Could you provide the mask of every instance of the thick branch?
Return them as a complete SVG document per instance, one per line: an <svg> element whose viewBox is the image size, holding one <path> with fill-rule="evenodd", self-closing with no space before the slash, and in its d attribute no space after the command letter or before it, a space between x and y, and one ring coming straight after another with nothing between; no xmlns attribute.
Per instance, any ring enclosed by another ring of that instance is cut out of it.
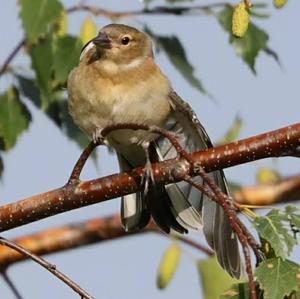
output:
<svg viewBox="0 0 300 299"><path fill-rule="evenodd" d="M45 230L40 232L12 240L15 243L25 248L29 251L37 255L44 255L71 249L82 246L134 235L142 233L152 232L157 233L163 236L168 236L160 231L154 222L152 222L143 230L137 231L133 233L126 233L120 221L120 215L117 214L112 216L104 218L97 218L83 222ZM12 264L27 259L27 257L17 252L6 247L0 247L0 268L6 268ZM185 237L174 234L174 238L209 255L213 255L213 251L208 248Z"/></svg>
<svg viewBox="0 0 300 299"><path fill-rule="evenodd" d="M144 173L143 167L139 167L130 171L76 184L71 184L45 193L39 194L17 202L0 207L0 231L11 229L25 224L67 211L107 200L135 192L142 187L140 183ZM195 163L200 163L203 168L208 172L233 166L264 158L284 156L288 155L295 156L299 156L300 136L300 123L294 125L222 146L195 153L192 156ZM195 173L186 173L191 171L184 159L174 159L153 164L153 175L156 182L167 184L181 180L187 175L195 176Z"/></svg>
<svg viewBox="0 0 300 299"><path fill-rule="evenodd" d="M237 203L246 205L261 206L270 205L278 203L285 202L295 201L300 199L300 175L295 176L284 179L277 183L256 186L246 187L243 188L234 192L234 199Z"/></svg>
<svg viewBox="0 0 300 299"><path fill-rule="evenodd" d="M120 217L118 214L110 217L93 219L80 223L76 223L60 227L45 230L38 233L11 240L21 246L38 255L44 255L71 249L82 246L134 235L138 233L154 232L161 233L152 221L146 229L130 234L125 232L121 224ZM272 184L247 187L241 189L233 192L233 198L235 202L245 205L261 206L274 204L282 202L286 202L300 199L300 175L284 179L277 183ZM4 268L19 261L26 259L26 257L6 247L0 247L0 268ZM192 246L209 255L213 254L208 248L200 244L196 243L182 236L176 236L177 239Z"/></svg>

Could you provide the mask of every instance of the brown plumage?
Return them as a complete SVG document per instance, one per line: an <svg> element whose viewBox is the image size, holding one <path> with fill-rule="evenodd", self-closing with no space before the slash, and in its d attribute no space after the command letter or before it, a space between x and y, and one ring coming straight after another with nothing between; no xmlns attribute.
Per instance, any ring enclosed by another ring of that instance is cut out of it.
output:
<svg viewBox="0 0 300 299"><path fill-rule="evenodd" d="M131 122L162 126L178 134L180 143L187 151L191 152L212 146L208 136L189 105L182 100L172 89L168 79L154 62L151 39L145 34L134 28L124 25L112 24L102 28L97 37L89 42L83 49L78 66L70 73L68 81L69 105L70 113L78 127L94 138L106 126L110 124ZM203 231L210 246L216 251L216 255L222 267L232 276L239 277L240 273L240 261L237 240L233 234L227 218L221 207L184 182L164 186L157 184L152 184L147 192L140 192L122 197L121 215L123 224L126 230L130 231L142 228L148 223L151 215L164 232L168 232L172 229L184 234L190 229L200 229L203 225ZM116 150L121 170L131 169L137 166L145 165L148 155L152 161L159 161L175 157L176 153L169 141L155 134L140 130L119 130L111 133L107 138L107 144ZM224 192L228 192L226 182L222 171L217 171L210 174ZM196 179L202 181L200 177Z"/></svg>

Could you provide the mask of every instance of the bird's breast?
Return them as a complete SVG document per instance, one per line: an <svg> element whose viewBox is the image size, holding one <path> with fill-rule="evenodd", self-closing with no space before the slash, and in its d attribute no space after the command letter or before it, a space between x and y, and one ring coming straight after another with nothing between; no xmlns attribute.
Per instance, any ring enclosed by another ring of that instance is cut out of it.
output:
<svg viewBox="0 0 300 299"><path fill-rule="evenodd" d="M96 73L83 75L80 69L76 68L71 74L68 81L69 103L69 110L76 124L89 135L93 134L97 128L103 128L110 124L121 123L137 123L161 126L163 125L170 111L170 107L168 97L170 88L168 80L159 70L155 69L152 75L147 74L143 77L143 71L136 75L120 77L116 80L102 76ZM131 143L141 143L155 138L155 135L143 131L119 130L110 134L109 139L113 142L122 144ZM90 72L90 70L85 70L85 72Z"/></svg>

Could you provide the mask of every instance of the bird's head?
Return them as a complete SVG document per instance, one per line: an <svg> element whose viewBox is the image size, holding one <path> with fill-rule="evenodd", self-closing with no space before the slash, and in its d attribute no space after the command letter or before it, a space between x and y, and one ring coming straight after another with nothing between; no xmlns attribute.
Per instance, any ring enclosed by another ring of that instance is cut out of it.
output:
<svg viewBox="0 0 300 299"><path fill-rule="evenodd" d="M101 29L96 37L87 43L82 50L80 60L84 59L89 63L99 60L107 60L120 66L122 65L130 67L131 66L133 67L143 63L147 58L153 56L151 39L144 33L132 27L119 24L110 24Z"/></svg>

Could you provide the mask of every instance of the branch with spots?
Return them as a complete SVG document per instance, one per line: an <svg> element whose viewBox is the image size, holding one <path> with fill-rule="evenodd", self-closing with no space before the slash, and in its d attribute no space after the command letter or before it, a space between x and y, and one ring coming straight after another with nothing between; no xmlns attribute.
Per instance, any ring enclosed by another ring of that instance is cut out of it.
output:
<svg viewBox="0 0 300 299"><path fill-rule="evenodd" d="M133 170L88 181L82 181L76 180L59 188L43 193L9 204L0 207L0 231L4 231L61 213L108 200L128 194L134 193L142 189L141 182L144 172L144 167L139 167ZM300 141L300 122L293 125L249 138L206 150L193 153L191 156L193 162L200 165L207 172L222 169L265 158L289 156L299 157ZM152 164L153 175L155 182L166 184L179 181L188 175L192 176L198 175L183 156L178 158L169 160L163 162Z"/></svg>
<svg viewBox="0 0 300 299"><path fill-rule="evenodd" d="M245 258L250 290L252 299L256 299L255 285L252 271L249 247L253 250L257 258L257 262L261 261L261 255L258 244L238 218L236 214L236 209L207 174L207 172L268 157L291 156L299 157L300 129L300 124L294 125L222 146L190 154L186 152L180 145L174 134L159 127L135 124L118 124L104 128L97 144L91 143L82 154L75 166L68 183L63 187L7 205L0 207L0 227L1 231L54 215L62 212L135 192L143 188L141 184L145 169L140 167L124 173L112 175L104 178L83 182L79 180L80 173L87 159L96 146L104 143L105 138L110 132L121 129L144 130L160 134L169 139L179 154L177 158L152 165L153 179L157 182L166 184L183 180L188 182L222 206L228 217L230 223L242 246ZM1 239L2 244L11 247L32 258L28 251L21 251L19 246L14 243ZM196 183L191 177L198 175L203 178L205 185Z"/></svg>
<svg viewBox="0 0 300 299"><path fill-rule="evenodd" d="M145 233L158 233L163 236L168 236L161 232L153 222L150 222L146 229L132 233L125 232L121 223L119 213L108 217L92 219L79 223L74 223L59 227L49 229L33 234L25 236L12 240L15 243L38 255L43 255L55 253L79 247L102 242ZM262 206L299 200L300 196L300 174L296 176L285 178L276 183L254 186L247 186L233 192L233 201L239 205ZM0 269L4 269L16 263L28 258L13 250L6 247L0 247ZM176 238L189 245L208 255L214 254L210 249L183 236L176 235Z"/></svg>

